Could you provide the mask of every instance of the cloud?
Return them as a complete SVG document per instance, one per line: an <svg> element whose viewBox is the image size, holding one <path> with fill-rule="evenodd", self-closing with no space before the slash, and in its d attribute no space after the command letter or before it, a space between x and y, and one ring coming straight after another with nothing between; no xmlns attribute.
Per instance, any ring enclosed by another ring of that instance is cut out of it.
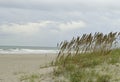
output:
<svg viewBox="0 0 120 82"><path fill-rule="evenodd" d="M36 26L36 24L29 24L23 25L15 24L11 24L9 25L2 25L0 29L1 29L2 32L16 34L22 34L26 35L27 33L27 35L32 34L38 31L38 28L37 27L33 27L31 26Z"/></svg>
<svg viewBox="0 0 120 82"><path fill-rule="evenodd" d="M82 21L73 21L71 22L63 23L59 25L59 29L63 31L75 30L80 28L84 28L86 25L86 23Z"/></svg>
<svg viewBox="0 0 120 82"><path fill-rule="evenodd" d="M31 35L43 33L44 35L44 32L53 32L55 33L69 31L74 31L74 30L82 28L86 26L86 23L82 21L75 21L63 23L64 22L49 21L40 21L42 22L33 23L19 24L15 23L5 24L0 25L0 32L9 34L13 34L26 35Z"/></svg>
<svg viewBox="0 0 120 82"><path fill-rule="evenodd" d="M39 30L43 28L44 27L45 27L49 24L53 22L50 21L42 21L37 23L33 23L19 24L14 23L10 24L5 24L0 26L0 31L6 33L18 34L25 35L32 35L38 32L39 32Z"/></svg>
<svg viewBox="0 0 120 82"><path fill-rule="evenodd" d="M23 43L18 43L19 45L28 43L32 45L32 44L39 45L55 44L59 41L57 40L63 40L72 38L72 36L78 36L79 34L93 32L99 31L104 33L112 31L119 31L120 29L120 4L119 6L120 1L116 0L0 0L0 36L4 36L3 43L1 43L0 39L0 44L10 44L11 38L13 38L14 39L13 44L18 41L23 40L23 41ZM24 35L25 36L25 40L24 41L23 39ZM17 39L20 38L19 40Z"/></svg>
<svg viewBox="0 0 120 82"><path fill-rule="evenodd" d="M42 22L32 23L20 24L14 23L8 24L4 24L0 26L0 32L13 34L28 35L32 35L36 34L40 32L42 33L43 32L57 32L57 31L61 32L74 30L82 28L86 26L86 23L82 21L74 21L65 23L52 21L40 21Z"/></svg>
<svg viewBox="0 0 120 82"><path fill-rule="evenodd" d="M112 0L58 0L60 1L56 0L6 0L2 1L2 0L0 2L0 7L15 8L29 9L36 10L49 11L53 10L58 11L77 11L75 10L79 11L84 10L82 11L86 10L90 10L88 11L92 10L107 9L119 9L120 11L120 7L119 3L120 1Z"/></svg>

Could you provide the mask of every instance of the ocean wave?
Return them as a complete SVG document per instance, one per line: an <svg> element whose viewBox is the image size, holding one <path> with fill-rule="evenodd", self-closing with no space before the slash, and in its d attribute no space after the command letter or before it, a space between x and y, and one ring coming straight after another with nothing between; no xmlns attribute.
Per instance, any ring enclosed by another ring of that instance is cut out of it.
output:
<svg viewBox="0 0 120 82"><path fill-rule="evenodd" d="M58 50L45 50L41 49L43 50L39 49L21 49L18 48L14 49L0 49L0 54L39 54L52 53L58 53Z"/></svg>

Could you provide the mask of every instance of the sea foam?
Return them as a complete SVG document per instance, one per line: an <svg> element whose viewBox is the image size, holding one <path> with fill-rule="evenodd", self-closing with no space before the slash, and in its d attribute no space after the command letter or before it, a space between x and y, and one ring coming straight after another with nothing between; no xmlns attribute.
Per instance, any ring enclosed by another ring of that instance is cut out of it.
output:
<svg viewBox="0 0 120 82"><path fill-rule="evenodd" d="M58 50L56 50L48 49L50 50L46 49L21 49L18 48L14 49L0 49L0 54L41 54L54 53L58 53Z"/></svg>

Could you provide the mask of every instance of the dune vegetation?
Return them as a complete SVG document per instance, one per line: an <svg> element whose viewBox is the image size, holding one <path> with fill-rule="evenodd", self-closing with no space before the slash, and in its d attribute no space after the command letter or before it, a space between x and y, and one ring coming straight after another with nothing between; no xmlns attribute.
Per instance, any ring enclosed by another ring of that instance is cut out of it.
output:
<svg viewBox="0 0 120 82"><path fill-rule="evenodd" d="M111 32L107 34L96 32L95 34L89 33L91 34L83 34L80 38L79 36L76 38L72 38L72 40L68 41L64 41L59 44L58 46L60 50L58 55L56 59L53 63L56 67L53 73L55 77L63 77L67 80L61 82L120 82L120 75L119 71L120 65L120 51L119 46L120 46L119 42L120 38L120 32Z"/></svg>
<svg viewBox="0 0 120 82"><path fill-rule="evenodd" d="M99 33L101 32L96 32L95 34L89 33L91 34L84 34L80 37L72 38L73 39L69 41L65 41L61 42L58 46L59 50L59 52L57 56L52 63L46 66L40 68L40 74L35 73L31 74L24 74L19 78L20 82L120 82L120 42L120 32L111 32L107 34ZM42 70L46 71L44 75L44 72L42 75L41 72Z"/></svg>

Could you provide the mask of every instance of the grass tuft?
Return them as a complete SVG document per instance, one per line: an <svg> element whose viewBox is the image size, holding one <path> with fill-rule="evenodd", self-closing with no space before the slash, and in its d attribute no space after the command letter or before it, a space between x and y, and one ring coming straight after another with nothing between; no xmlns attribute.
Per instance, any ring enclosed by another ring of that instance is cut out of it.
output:
<svg viewBox="0 0 120 82"><path fill-rule="evenodd" d="M54 73L52 73L56 76L61 76L61 75L69 79L69 82L110 82L110 79L114 76L107 74L106 74L99 72L99 68L98 71L94 70L92 70L96 68L96 67L101 65L105 63L108 65L112 65L118 63L120 63L119 58L120 60L120 49L116 47L116 46L119 41L120 33L114 32L116 33L111 32L107 34L99 33L100 32L93 34L92 33L88 34L83 34L83 36L75 38L74 38L70 41L64 41L60 43L58 47L59 47L60 50L55 62L51 64L58 66L54 69Z"/></svg>
<svg viewBox="0 0 120 82"><path fill-rule="evenodd" d="M21 82L36 82L36 79L40 79L38 78L42 77L38 74L33 74L29 75L24 75L19 78Z"/></svg>

